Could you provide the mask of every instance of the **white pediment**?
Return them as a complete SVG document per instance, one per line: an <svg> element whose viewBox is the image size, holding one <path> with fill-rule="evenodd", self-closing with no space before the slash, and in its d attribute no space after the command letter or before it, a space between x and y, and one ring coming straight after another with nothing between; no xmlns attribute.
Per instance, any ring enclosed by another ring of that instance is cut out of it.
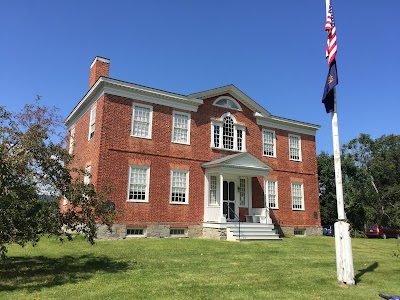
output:
<svg viewBox="0 0 400 300"><path fill-rule="evenodd" d="M234 173L241 174L249 176L264 176L270 172L272 168L259 159L249 153L240 153L226 156L215 159L209 162L203 163L202 166L207 171L211 172L212 171L230 173Z"/></svg>

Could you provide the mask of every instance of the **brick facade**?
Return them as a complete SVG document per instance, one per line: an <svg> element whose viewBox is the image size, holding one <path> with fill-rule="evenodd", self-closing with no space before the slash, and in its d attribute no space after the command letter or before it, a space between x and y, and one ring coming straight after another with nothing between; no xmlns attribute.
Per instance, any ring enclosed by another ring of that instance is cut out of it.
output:
<svg viewBox="0 0 400 300"><path fill-rule="evenodd" d="M66 120L69 130L75 128L73 153L75 157L74 164L79 167L91 166L92 175L91 182L98 186L109 186L113 189L109 197L123 213L117 221L118 228L147 228L148 232L157 236L158 228L164 237L170 228L184 228L194 236L200 235L205 213L206 191L205 171L201 164L225 156L237 153L229 150L216 149L210 146L212 133L211 120L216 119L229 112L235 118L237 123L245 126L246 151L274 170L268 174L268 178L278 181L278 193L279 209L271 209L271 216L275 224L285 228L320 228L320 216L316 156L315 133L319 126L281 118L277 122L277 127L272 126L274 122L265 117L268 127L257 122L254 107L258 108L256 103L242 96L235 87L229 86L221 93L204 95L194 104L171 107L168 101L184 101L187 96L177 95L175 100L173 94L106 78L109 70L109 60L100 58L92 63L90 77L90 90ZM129 165L150 167L150 176L148 202L141 203L127 202L128 186L128 171ZM152 124L151 139L131 136L132 120L132 102L152 106ZM170 204L170 176L172 169L187 170L189 175L189 195L187 204ZM173 111L190 114L190 145L172 143ZM265 207L264 177L254 176L248 182L251 193L252 207ZM263 156L262 128L276 131L276 158ZM292 210L291 189L291 182L303 183L304 191L304 210L298 211ZM302 161L290 161L288 134L294 134L301 137ZM242 111L214 105L214 101L221 96L232 97L240 106ZM96 105L95 134L89 139L90 110ZM238 210L241 221L248 212L248 208L242 207ZM286 121L284 126L278 122L282 120ZM107 89L108 85L114 89ZM264 116L268 112L263 110ZM156 97L165 97L160 100Z"/></svg>

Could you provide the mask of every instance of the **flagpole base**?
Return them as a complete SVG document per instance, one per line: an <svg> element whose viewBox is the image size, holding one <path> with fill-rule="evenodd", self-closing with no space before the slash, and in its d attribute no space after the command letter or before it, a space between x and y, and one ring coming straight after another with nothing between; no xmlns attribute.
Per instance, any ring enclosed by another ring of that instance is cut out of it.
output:
<svg viewBox="0 0 400 300"><path fill-rule="evenodd" d="M337 268L337 278L339 283L351 286L355 285L354 270L353 261L351 240L350 233L350 224L342 220L338 220L334 225L335 233L336 260Z"/></svg>

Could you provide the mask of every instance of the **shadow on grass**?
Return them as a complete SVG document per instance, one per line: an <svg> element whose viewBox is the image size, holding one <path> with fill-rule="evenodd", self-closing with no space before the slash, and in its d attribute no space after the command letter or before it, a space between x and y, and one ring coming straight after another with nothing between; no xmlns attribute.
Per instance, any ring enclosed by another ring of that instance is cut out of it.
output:
<svg viewBox="0 0 400 300"><path fill-rule="evenodd" d="M21 289L26 289L30 291L66 284L74 283L88 279L98 273L112 273L123 272L132 267L127 262L115 261L105 256L82 255L80 256L67 256L56 258L51 258L42 256L32 257L9 257L4 260L0 260L0 291L13 291Z"/></svg>
<svg viewBox="0 0 400 300"><path fill-rule="evenodd" d="M359 272L360 273L356 274L355 279L356 283L362 282L361 281L361 275L362 277L365 273L372 272L379 266L378 262L376 262L374 263L368 267L364 269L358 270Z"/></svg>

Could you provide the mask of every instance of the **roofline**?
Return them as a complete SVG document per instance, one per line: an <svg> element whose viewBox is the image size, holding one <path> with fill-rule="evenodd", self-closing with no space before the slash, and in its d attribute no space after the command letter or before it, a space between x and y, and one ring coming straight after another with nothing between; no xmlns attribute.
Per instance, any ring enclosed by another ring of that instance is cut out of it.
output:
<svg viewBox="0 0 400 300"><path fill-rule="evenodd" d="M256 113L255 115L257 124L263 126L280 129L295 132L311 135L316 135L316 131L320 129L320 125L299 121L281 117L271 115L270 117L265 117L261 115Z"/></svg>
<svg viewBox="0 0 400 300"><path fill-rule="evenodd" d="M151 103L168 105L175 108L179 108L190 111L196 111L199 105L203 104L203 100L195 98L189 98L183 95L178 94L131 83L106 77L100 77L75 107L64 122L67 127L74 123L73 120L82 115L88 108L91 105L100 97L104 94L108 94L140 100Z"/></svg>

